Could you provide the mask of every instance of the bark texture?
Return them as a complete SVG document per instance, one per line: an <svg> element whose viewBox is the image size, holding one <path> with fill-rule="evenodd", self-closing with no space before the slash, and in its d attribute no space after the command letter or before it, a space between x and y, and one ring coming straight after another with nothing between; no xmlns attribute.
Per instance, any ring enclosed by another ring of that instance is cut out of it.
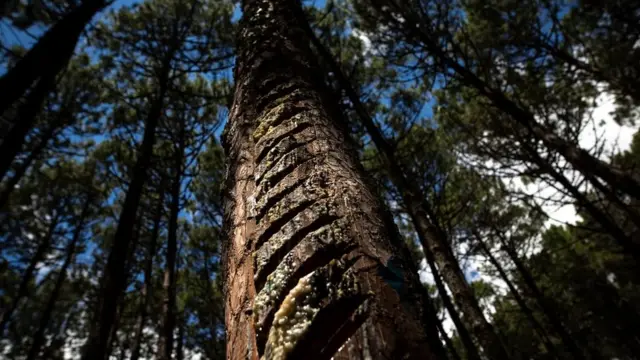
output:
<svg viewBox="0 0 640 360"><path fill-rule="evenodd" d="M254 0L244 2L235 74L236 88L230 119L223 137L228 162L225 204L225 229L229 238L224 247L227 348L227 359L296 359L300 358L327 359L434 359L426 338L419 279L412 271L393 223L365 182L355 151L341 127L336 104L332 104L310 49L299 14L301 10L299 2L292 0ZM394 287L379 273L389 265L391 257L401 274L400 287Z"/></svg>

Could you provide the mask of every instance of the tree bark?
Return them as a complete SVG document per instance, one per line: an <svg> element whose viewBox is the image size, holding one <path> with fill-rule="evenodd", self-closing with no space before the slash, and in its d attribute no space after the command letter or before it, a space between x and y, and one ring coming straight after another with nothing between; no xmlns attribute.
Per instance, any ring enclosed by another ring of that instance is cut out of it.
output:
<svg viewBox="0 0 640 360"><path fill-rule="evenodd" d="M429 216L432 212L426 203L418 186L407 178L395 157L394 152L367 112L355 91L330 53L310 31L306 31L309 37L324 59L330 66L339 83L351 101L361 121L381 155L383 161L388 169L388 175L399 192L411 218L423 248L426 259L433 273L439 293L459 333L470 359L480 359L478 351L469 334L467 328L476 334L486 352L492 357L504 359L509 358L506 350L491 325L485 318L454 256L446 239L436 226L429 221ZM464 325L452 303L438 275L440 272L454 294L454 299L465 316L466 325ZM438 264L438 270L433 264Z"/></svg>
<svg viewBox="0 0 640 360"><path fill-rule="evenodd" d="M163 184L160 187L160 194L156 210L154 217L147 257L144 270L144 282L142 296L137 316L134 336L130 360L138 360L140 356L143 332L148 314L148 308L151 303L153 296L152 286L153 282L153 261L156 251L156 247L164 205L164 196L165 192Z"/></svg>
<svg viewBox="0 0 640 360"><path fill-rule="evenodd" d="M80 215L72 238L68 246L66 257L60 269L52 292L49 298L40 320L38 329L33 337L33 341L27 356L27 360L34 360L38 357L44 338L46 329L52 315L61 290L62 286L66 279L67 271L72 262L78 243L80 240L91 205L92 199L92 195L87 195L85 202Z"/></svg>
<svg viewBox="0 0 640 360"><path fill-rule="evenodd" d="M160 88L153 102L146 120L143 140L139 150L139 156L134 167L132 178L128 188L112 246L110 250L102 279L98 306L96 310L94 324L96 324L90 333L82 355L82 360L101 360L105 359L108 346L108 340L116 313L119 298L125 289L126 279L126 260L132 240L140 200L147 177L153 151L153 146L155 142L156 129L162 112L168 85L169 66L166 62L159 83Z"/></svg>
<svg viewBox="0 0 640 360"><path fill-rule="evenodd" d="M352 349L366 340L373 359L435 359L426 338L421 313L423 298L418 287L422 287L416 274L404 270L410 267L403 243L389 216L365 182L364 173L355 156L356 152L336 116L337 104L331 104L298 15L302 10L298 1L288 0L244 0L235 72L236 91L223 142L228 161L225 207L225 229L229 237L223 244L228 359L295 359L303 357L317 359L359 359L362 355ZM394 288L382 274L391 267L399 267L400 287ZM364 322L371 332L357 332Z"/></svg>
<svg viewBox="0 0 640 360"><path fill-rule="evenodd" d="M109 3L101 0L86 0L58 22L42 36L29 52L12 68L0 78L0 115L2 115L23 96L37 79L55 79L64 68L72 56L80 35L93 16ZM43 90L46 96L50 90L50 86Z"/></svg>
<svg viewBox="0 0 640 360"><path fill-rule="evenodd" d="M32 257L19 285L17 293L15 297L8 308L0 314L0 337L4 334L5 329L13 314L18 307L22 299L29 295L29 284L33 279L34 273L39 262L43 260L50 247L54 234L55 230L58 225L60 218L60 213L58 212L49 225L49 227L45 236L40 242L33 257Z"/></svg>

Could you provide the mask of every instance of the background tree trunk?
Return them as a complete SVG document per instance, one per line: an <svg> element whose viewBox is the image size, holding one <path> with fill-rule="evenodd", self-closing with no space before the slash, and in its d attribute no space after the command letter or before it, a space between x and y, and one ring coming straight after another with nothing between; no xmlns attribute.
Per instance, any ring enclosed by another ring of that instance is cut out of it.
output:
<svg viewBox="0 0 640 360"><path fill-rule="evenodd" d="M160 360L170 360L172 357L174 337L173 334L175 328L176 316L176 269L178 225L178 217L180 208L181 185L184 150L184 123L180 123L180 128L179 143L176 150L174 165L175 176L172 182L171 191L171 201L169 217L167 249L164 278L163 321L161 332L159 339L158 356Z"/></svg>
<svg viewBox="0 0 640 360"><path fill-rule="evenodd" d="M149 248L144 270L144 283L140 306L137 317L130 360L138 360L140 356L144 328L148 313L148 309L153 297L153 292L152 288L153 280L152 276L153 272L153 261L156 251L156 247L163 211L165 190L162 184L159 190L159 197L154 217L151 233L149 239Z"/></svg>
<svg viewBox="0 0 640 360"><path fill-rule="evenodd" d="M88 194L81 212L72 238L67 248L67 254L57 276L53 290L49 297L47 304L41 316L38 329L33 338L33 342L27 356L27 360L36 360L43 342L46 329L52 315L62 287L66 279L68 269L71 264L76 251L77 245L81 238L91 205L92 197Z"/></svg>
<svg viewBox="0 0 640 360"><path fill-rule="evenodd" d="M145 130L138 158L133 170L132 180L129 185L120 216L112 247L109 253L104 274L102 279L98 305L96 313L95 325L89 335L82 358L84 360L103 360L106 356L109 336L113 324L120 295L124 290L127 275L125 269L127 255L129 252L141 196L147 177L152 155L156 129L162 112L164 99L166 94L168 74L168 65L164 70L164 80L160 82L160 88L145 123Z"/></svg>
<svg viewBox="0 0 640 360"><path fill-rule="evenodd" d="M47 77L40 79L26 99L25 103L18 108L17 114L14 125L6 136L3 137L0 147L0 151L3 155L0 159L0 180L3 180L8 172L14 159L21 151L26 139L27 135L32 128L35 122L38 113L42 107L49 92L55 81L55 77Z"/></svg>
<svg viewBox="0 0 640 360"><path fill-rule="evenodd" d="M482 251L489 260L489 261L498 272L500 276L506 284L519 307L535 328L542 340L545 346L550 353L557 356L557 351L554 344L551 341L546 330L538 320L536 319L532 309L527 304L509 278L507 274L499 262L492 253L482 238L481 235L474 231L474 236ZM574 358L579 359L584 358L578 349L578 354L573 354ZM571 345L575 346L575 342L566 346L571 350L575 350Z"/></svg>
<svg viewBox="0 0 640 360"><path fill-rule="evenodd" d="M23 275L16 294L11 303L0 315L0 336L2 336L8 323L24 297L26 297L29 293L29 285L33 279L37 266L44 258L51 244L54 234L56 228L59 224L61 214L57 213L51 221L47 230L45 237L41 239L34 255L31 259L28 266Z"/></svg>
<svg viewBox="0 0 640 360"><path fill-rule="evenodd" d="M73 10L50 29L16 65L0 78L0 115L4 114L8 109L20 99L36 80L50 79L54 81L57 76L64 68L73 54L76 45L83 30L97 12L107 5L107 2L100 0L85 0L82 4ZM44 89L45 97L48 93L49 89Z"/></svg>

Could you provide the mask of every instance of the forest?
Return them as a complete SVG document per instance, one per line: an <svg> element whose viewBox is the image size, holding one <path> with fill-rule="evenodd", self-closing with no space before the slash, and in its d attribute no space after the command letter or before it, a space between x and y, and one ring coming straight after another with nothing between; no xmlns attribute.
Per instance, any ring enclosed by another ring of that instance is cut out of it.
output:
<svg viewBox="0 0 640 360"><path fill-rule="evenodd" d="M4 0L0 5L0 359L15 360L332 360L640 360L640 113L640 1L621 0Z"/></svg>

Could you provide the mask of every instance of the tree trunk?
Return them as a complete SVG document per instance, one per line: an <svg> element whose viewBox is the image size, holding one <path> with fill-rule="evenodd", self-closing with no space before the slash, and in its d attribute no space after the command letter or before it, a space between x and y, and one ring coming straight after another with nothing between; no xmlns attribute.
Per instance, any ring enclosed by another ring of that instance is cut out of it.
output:
<svg viewBox="0 0 640 360"><path fill-rule="evenodd" d="M435 263L435 258L426 241L423 241L423 237L419 235L423 251L425 255L426 261L434 278L439 295L455 327L463 345L468 359L473 360L480 360L479 352L468 330L463 323L451 299L441 278Z"/></svg>
<svg viewBox="0 0 640 360"><path fill-rule="evenodd" d="M160 194L154 218L152 230L150 236L150 240L147 259L145 264L144 273L144 284L141 301L136 322L135 331L130 360L138 360L140 356L143 332L148 312L148 308L153 298L152 283L153 285L153 261L156 251L156 247L164 205L164 196L165 192L163 184L160 187Z"/></svg>
<svg viewBox="0 0 640 360"><path fill-rule="evenodd" d="M185 328L184 320L181 316L180 319L178 326L178 335L176 349L176 360L184 360L184 341L185 331L184 326Z"/></svg>
<svg viewBox="0 0 640 360"><path fill-rule="evenodd" d="M0 314L0 337L4 334L5 329L13 314L18 307L22 299L29 295L29 285L33 279L37 265L43 260L51 244L54 234L56 228L60 219L60 213L58 212L51 222L44 238L40 242L33 257L32 257L19 285L17 293L10 305L7 309Z"/></svg>
<svg viewBox="0 0 640 360"><path fill-rule="evenodd" d="M20 61L4 75L0 79L0 117L23 96L37 79L50 79L54 80L67 64L73 53L81 33L96 13L108 4L101 0L85 0L82 4L72 11L49 29ZM45 97L51 88L44 89Z"/></svg>
<svg viewBox="0 0 640 360"><path fill-rule="evenodd" d="M315 359L360 359L361 355L350 350L366 340L374 359L425 359L434 358L424 331L428 324L424 324L421 313L423 298L418 287L422 287L416 274L405 270L411 267L402 241L389 215L367 185L353 146L341 126L341 119L329 116L336 113L337 105L329 102L323 78L308 45L299 14L302 10L299 2L288 0L244 0L235 72L235 97L223 141L228 161L225 207L225 228L230 239L223 244L228 359L294 359L311 356ZM370 331L365 335L357 330L365 321ZM389 280L391 268L395 268L398 283Z"/></svg>
<svg viewBox="0 0 640 360"><path fill-rule="evenodd" d="M132 239L140 200L147 177L153 151L153 146L155 142L155 131L163 110L164 98L166 94L169 69L167 64L163 70L159 84L160 88L152 105L145 123L143 139L139 152L139 156L134 167L132 178L128 188L111 249L109 253L101 284L98 307L95 314L94 327L90 333L82 355L82 360L101 360L105 359L108 346L108 340L116 313L118 302L126 284L126 259Z"/></svg>
<svg viewBox="0 0 640 360"><path fill-rule="evenodd" d="M449 336L448 335L442 324L442 322L438 321L437 326L439 331L442 338L445 343L446 348L448 352L448 358L452 360L462 360L453 342Z"/></svg>
<svg viewBox="0 0 640 360"><path fill-rule="evenodd" d="M307 34L324 59L331 67L332 71L354 106L361 121L381 155L388 170L388 174L391 180L400 193L421 242L426 259L433 273L437 288L445 306L455 324L470 359L480 359L476 347L468 333L467 328L477 335L485 351L493 358L508 359L508 354L490 323L486 320L444 236L429 220L428 214L432 213L424 201L418 186L406 177L397 160L392 149L365 109L357 94L330 53L319 41L309 29ZM449 298L444 286L439 278L438 273L442 274L453 293L455 301L465 316L466 327L462 322ZM434 266L434 262L438 265L439 270Z"/></svg>
<svg viewBox="0 0 640 360"><path fill-rule="evenodd" d="M182 173L184 150L185 124L181 122L180 127L179 143L176 149L174 164L175 176L172 182L171 191L171 200L168 230L168 237L164 278L163 321L161 333L159 337L158 352L158 356L159 360L170 360L172 357L175 324L176 320L176 267L177 247L178 217L180 210L180 204Z"/></svg>
<svg viewBox="0 0 640 360"><path fill-rule="evenodd" d="M555 311L546 299L544 295L537 285L535 280L515 251L506 242L502 234L497 231L497 236L502 246L502 250L506 252L510 259L514 264L518 272L533 295L537 303L549 320L554 330L560 337L570 353L577 359L585 359L584 355Z"/></svg>
<svg viewBox="0 0 640 360"><path fill-rule="evenodd" d="M122 316L126 305L124 293L116 300L118 305L116 310L114 316L107 340L107 344L105 352L105 358L110 359L113 351L114 345L120 345L121 342L117 335L119 329Z"/></svg>
<svg viewBox="0 0 640 360"><path fill-rule="evenodd" d="M521 107L510 99L501 91L493 88L471 70L460 63L443 51L439 44L424 30L424 26L420 26L421 22L398 5L393 0L385 0L384 4L393 4L394 10L403 15L404 22L400 23L391 15L388 6L375 5L377 11L389 21L397 24L405 30L408 37L413 40L420 43L435 57L461 77L466 83L488 99L498 108L510 116L516 124L527 130L533 137L539 140L548 148L558 153L577 170L589 179L589 175L595 175L607 183L610 187L640 200L640 183L630 174L595 157L587 151L560 137L553 131L539 124L531 112ZM451 43L456 51L457 44Z"/></svg>
<svg viewBox="0 0 640 360"><path fill-rule="evenodd" d="M9 171L12 163L21 150L25 142L27 135L35 123L36 117L40 110L46 98L51 87L55 81L55 77L47 77L40 80L26 98L26 102L19 107L15 124L2 140L0 147L0 151L3 155L0 159L0 181L4 178Z"/></svg>
<svg viewBox="0 0 640 360"><path fill-rule="evenodd" d="M538 333L549 353L556 357L557 357L557 350L548 335L546 330L538 320L536 319L532 309L527 304L509 278L502 266L492 253L478 232L474 230L474 236L481 248L482 252L486 255L490 262L498 272L500 276L506 284L514 298L524 314L534 327ZM570 339L573 342L567 346L572 353L574 359L584 359L584 357L574 342ZM577 350L577 354L573 352Z"/></svg>
<svg viewBox="0 0 640 360"><path fill-rule="evenodd" d="M16 169L14 174L8 181L0 193L0 209L3 209L7 205L9 198L15 187L30 167L32 162L39 157L42 152L47 146L48 142L56 135L56 126L50 126L43 135L34 149L29 154L27 158L21 163L19 168ZM4 178L0 175L0 179ZM10 166L10 161L7 165Z"/></svg>
<svg viewBox="0 0 640 360"><path fill-rule="evenodd" d="M118 305L108 339L105 354L109 360L113 351L114 344L121 347L125 345L122 344L128 343L128 337L124 339L118 339L117 334L124 311L127 306L126 297L126 292L122 291L119 295L119 297L116 302ZM134 280L134 275L133 271L134 267L135 253L141 236L143 225L144 217L139 215L136 225L134 225L134 232L125 262L125 281L123 289L126 289Z"/></svg>
<svg viewBox="0 0 640 360"><path fill-rule="evenodd" d="M66 257L60 269L52 292L49 298L41 317L38 329L33 337L33 341L26 360L34 360L38 357L44 338L46 329L52 315L63 284L66 279L67 271L72 262L76 250L77 244L80 240L90 208L92 199L91 195L88 194L71 241L68 246Z"/></svg>

